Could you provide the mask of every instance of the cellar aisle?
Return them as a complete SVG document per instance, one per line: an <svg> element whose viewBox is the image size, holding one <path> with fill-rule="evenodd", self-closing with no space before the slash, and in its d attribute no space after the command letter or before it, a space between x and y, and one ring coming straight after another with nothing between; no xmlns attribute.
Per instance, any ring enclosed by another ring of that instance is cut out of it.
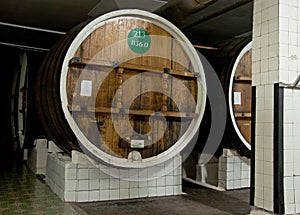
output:
<svg viewBox="0 0 300 215"><path fill-rule="evenodd" d="M218 214L250 214L249 197L249 189L236 190L232 191L221 192L203 188L189 184L183 183L183 189L186 194L179 196L162 197L139 199L126 200L102 202L80 203L64 203L54 194L46 184L32 173L24 164L6 160L6 162L1 162L0 167L0 215L21 215L26 214L30 215L41 214L58 215L62 214L71 215L88 215L99 214L104 215L117 214L148 215L157 214L161 215L168 214L176 215L211 214L215 215Z"/></svg>
<svg viewBox="0 0 300 215"><path fill-rule="evenodd" d="M65 203L60 200L43 181L38 179L23 163L17 162L12 159L11 160L1 161L0 166L0 215L41 215L45 214L50 215L76 215L78 214L72 207L69 203Z"/></svg>

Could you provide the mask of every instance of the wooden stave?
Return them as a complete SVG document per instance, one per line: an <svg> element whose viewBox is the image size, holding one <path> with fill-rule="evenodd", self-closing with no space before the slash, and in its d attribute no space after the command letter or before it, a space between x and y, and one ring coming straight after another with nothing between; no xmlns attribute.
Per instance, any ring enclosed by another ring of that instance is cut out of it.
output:
<svg viewBox="0 0 300 215"><path fill-rule="evenodd" d="M60 105L60 94L56 91L52 92L47 89L56 89L52 82L53 80L51 76L56 74L55 79L59 73L59 69L63 60L64 56L61 52L63 51L62 47L67 48L73 40L76 35L85 24L87 22L84 22L75 27L69 32L60 39L54 46L45 58L39 70L37 80L35 94L35 98L37 105L37 112L42 125L49 140L53 140L60 148L68 154L71 154L72 149L76 150L81 151L76 139L68 125L65 120L61 117L62 111ZM55 61L55 65L51 64Z"/></svg>

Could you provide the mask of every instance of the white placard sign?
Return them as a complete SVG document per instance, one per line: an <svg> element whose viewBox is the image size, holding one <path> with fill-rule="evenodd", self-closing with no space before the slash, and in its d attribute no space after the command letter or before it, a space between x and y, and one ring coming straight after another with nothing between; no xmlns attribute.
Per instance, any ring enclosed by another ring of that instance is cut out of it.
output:
<svg viewBox="0 0 300 215"><path fill-rule="evenodd" d="M80 95L83 96L91 96L92 94L92 81L86 80L82 80L81 82L81 86Z"/></svg>
<svg viewBox="0 0 300 215"><path fill-rule="evenodd" d="M234 105L241 105L241 92L234 92Z"/></svg>

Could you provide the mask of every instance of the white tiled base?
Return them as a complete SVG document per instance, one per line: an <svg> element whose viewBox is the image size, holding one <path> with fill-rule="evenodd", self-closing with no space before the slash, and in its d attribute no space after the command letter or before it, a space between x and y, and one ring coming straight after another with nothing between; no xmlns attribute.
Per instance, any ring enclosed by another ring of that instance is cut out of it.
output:
<svg viewBox="0 0 300 215"><path fill-rule="evenodd" d="M223 149L223 154L219 159L219 164L218 183L218 187L228 190L246 188L250 188L250 159L247 158L239 155L236 150L227 149Z"/></svg>
<svg viewBox="0 0 300 215"><path fill-rule="evenodd" d="M47 154L48 152L47 144L47 140L45 139L38 139L34 141L35 147L35 148L31 150L28 150L27 165L31 171L35 174L41 174L45 175L46 173Z"/></svg>
<svg viewBox="0 0 300 215"><path fill-rule="evenodd" d="M177 156L164 164L141 170L134 169L126 170L118 170L114 168L103 165L95 165L91 163L86 158L84 154L77 152L72 152L73 157L65 156L59 153L48 154L46 177L46 182L50 187L63 201L72 202L83 202L100 201L126 199L141 198L147 197L164 196L177 195L182 194L182 184L181 157ZM116 178L111 175L121 174L122 178ZM132 179L127 178L131 175L136 175L136 178ZM158 176L159 173L163 173L167 173ZM179 163L181 165L175 165Z"/></svg>

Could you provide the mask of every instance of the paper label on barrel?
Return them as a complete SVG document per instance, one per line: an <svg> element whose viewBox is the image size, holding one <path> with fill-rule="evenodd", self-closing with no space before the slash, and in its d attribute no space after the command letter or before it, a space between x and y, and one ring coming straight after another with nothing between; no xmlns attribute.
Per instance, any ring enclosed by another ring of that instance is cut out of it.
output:
<svg viewBox="0 0 300 215"><path fill-rule="evenodd" d="M234 105L241 105L241 92L234 92Z"/></svg>
<svg viewBox="0 0 300 215"><path fill-rule="evenodd" d="M151 45L151 39L148 32L145 30L141 28L135 28L130 31L128 35L128 45L132 51L136 52L134 53L142 54L148 51Z"/></svg>
<svg viewBox="0 0 300 215"><path fill-rule="evenodd" d="M91 96L92 94L92 81L86 80L82 80L81 83L81 87L80 96Z"/></svg>

